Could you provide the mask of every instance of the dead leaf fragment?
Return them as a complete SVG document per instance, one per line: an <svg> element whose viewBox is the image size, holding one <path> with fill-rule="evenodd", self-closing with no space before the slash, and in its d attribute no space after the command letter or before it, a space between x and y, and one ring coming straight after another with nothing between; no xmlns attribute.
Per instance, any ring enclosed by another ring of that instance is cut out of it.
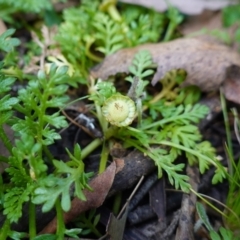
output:
<svg viewBox="0 0 240 240"><path fill-rule="evenodd" d="M218 89L225 79L227 68L233 65L240 65L240 55L226 46L215 42L202 39L190 38L183 38L165 43L147 44L132 48L123 49L105 58L103 62L92 69L91 75L96 78L106 79L112 75L123 72L127 73L129 72L128 68L131 64L135 54L141 50L148 50L151 54L153 60L157 65L157 70L153 78L152 83L154 85L161 79L162 79L167 72L174 69L185 69L188 75L185 84L188 85L196 85L203 91L209 92Z"/></svg>
<svg viewBox="0 0 240 240"><path fill-rule="evenodd" d="M166 11L168 8L168 3L172 6L178 8L180 12L192 15L200 14L204 9L215 10L221 9L222 8L228 5L236 3L236 1L232 0L210 0L212 1L206 0L171 0L167 1L163 0L121 0L119 1L124 2L143 6L154 9L161 12Z"/></svg>
<svg viewBox="0 0 240 240"><path fill-rule="evenodd" d="M240 97L239 99L240 93L240 66L233 65L228 68L226 74L226 79L224 82L223 87L223 91L225 98L236 103L240 104Z"/></svg>
<svg viewBox="0 0 240 240"><path fill-rule="evenodd" d="M123 238L124 231L127 218L128 212L128 205L124 212L124 214L120 217L122 218L116 218L111 212L109 220L107 227L107 232L110 238L110 240L122 240Z"/></svg>
<svg viewBox="0 0 240 240"><path fill-rule="evenodd" d="M64 222L67 223L71 221L76 218L79 214L88 210L91 209L99 207L104 201L112 185L115 176L116 168L116 164L117 163L113 162L112 163L106 170L106 171L94 178L89 184L93 190L94 191L89 191L85 190L83 191L87 201L83 201L78 198L74 198L72 201L71 208L69 212L64 213ZM41 232L41 234L46 233L53 233L56 231L57 223L57 218L55 217Z"/></svg>

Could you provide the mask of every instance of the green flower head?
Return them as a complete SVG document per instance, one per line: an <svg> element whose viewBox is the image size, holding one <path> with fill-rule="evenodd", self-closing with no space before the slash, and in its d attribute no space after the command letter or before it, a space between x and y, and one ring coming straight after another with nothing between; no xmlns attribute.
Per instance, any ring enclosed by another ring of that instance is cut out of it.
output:
<svg viewBox="0 0 240 240"><path fill-rule="evenodd" d="M129 97L118 94L116 94L107 99L104 104L102 108L102 110L103 114L107 121L114 125L121 127L130 125L134 119L136 114L136 109L134 101L130 98Z"/></svg>

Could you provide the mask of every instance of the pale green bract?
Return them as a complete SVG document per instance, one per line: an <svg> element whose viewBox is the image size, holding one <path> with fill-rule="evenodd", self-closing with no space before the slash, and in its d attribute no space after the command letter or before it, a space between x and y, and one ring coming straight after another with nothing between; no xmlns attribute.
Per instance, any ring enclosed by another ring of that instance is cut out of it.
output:
<svg viewBox="0 0 240 240"><path fill-rule="evenodd" d="M129 97L118 94L116 94L106 100L102 108L102 112L107 121L114 125L121 127L130 125L134 119L136 114L136 109L134 101L130 98Z"/></svg>

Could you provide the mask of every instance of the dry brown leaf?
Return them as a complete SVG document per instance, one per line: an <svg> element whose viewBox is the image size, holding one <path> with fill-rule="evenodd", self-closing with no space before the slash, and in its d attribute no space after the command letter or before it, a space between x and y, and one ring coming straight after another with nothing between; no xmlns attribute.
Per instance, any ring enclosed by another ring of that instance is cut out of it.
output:
<svg viewBox="0 0 240 240"><path fill-rule="evenodd" d="M240 55L226 46L210 41L202 39L190 38L183 38L165 43L149 44L143 45L133 48L129 48L121 50L114 54L107 57L103 62L92 69L91 75L96 78L106 79L110 76L120 72L129 73L128 68L131 64L134 56L139 50L147 50L151 53L153 61L157 64L157 70L153 78L152 83L154 85L161 79L162 79L167 72L174 69L185 69L188 75L185 84L188 85L198 85L202 91L208 92L218 89L225 79L226 71L227 68L233 65L240 65Z"/></svg>
<svg viewBox="0 0 240 240"><path fill-rule="evenodd" d="M102 204L106 197L112 185L115 176L116 168L116 163L112 162L110 166L106 169L106 171L96 177L92 180L91 180L89 184L93 190L94 191L89 191L85 190L83 191L87 201L82 201L78 198L74 198L72 201L70 212L64 213L64 222L67 223L73 220L83 212L87 211L87 210L99 207ZM53 233L56 231L57 223L57 218L55 217L41 232L41 234L46 233Z"/></svg>
<svg viewBox="0 0 240 240"><path fill-rule="evenodd" d="M120 2L124 2L143 6L154 9L161 12L165 11L168 7L167 3L168 3L177 8L182 12L187 14L194 15L199 14L205 9L213 10L217 10L231 4L237 3L237 1L233 0L181 0L167 0L169 1L163 0L120 0Z"/></svg>
<svg viewBox="0 0 240 240"><path fill-rule="evenodd" d="M214 12L209 10L205 10L199 15L189 16L184 23L179 26L179 29L182 35L185 36L194 32L197 32L203 29L213 30L214 29L221 29L223 28L222 21L222 13L220 12Z"/></svg>
<svg viewBox="0 0 240 240"><path fill-rule="evenodd" d="M234 65L232 66L231 66L227 69L226 78L223 85L223 91L225 98L236 103L238 103L240 104L240 68L239 66Z"/></svg>

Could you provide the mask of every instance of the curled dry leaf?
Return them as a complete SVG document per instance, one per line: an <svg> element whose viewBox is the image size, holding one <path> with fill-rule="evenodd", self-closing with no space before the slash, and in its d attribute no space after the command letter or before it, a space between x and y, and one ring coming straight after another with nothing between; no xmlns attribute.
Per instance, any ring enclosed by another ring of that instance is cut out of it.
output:
<svg viewBox="0 0 240 240"><path fill-rule="evenodd" d="M152 8L158 11L162 12L168 9L168 3L177 8L182 12L188 14L192 15L199 14L205 9L213 10L217 10L222 8L226 6L238 2L234 0L181 0L171 0L167 1L163 0L121 0L119 1L123 2L144 6L150 8Z"/></svg>
<svg viewBox="0 0 240 240"><path fill-rule="evenodd" d="M196 85L203 91L207 92L217 90L224 81L226 77L227 68L233 65L240 65L240 55L226 46L215 42L202 39L192 38L183 38L165 43L147 44L132 48L123 49L105 58L103 62L95 67L91 71L91 75L96 78L106 79L110 76L122 72L129 73L128 69L132 62L134 55L141 50L147 50L151 53L153 61L157 64L157 70L153 78L152 83L154 85L161 79L162 79L167 72L174 69L185 69L188 75L184 84L189 85Z"/></svg>

